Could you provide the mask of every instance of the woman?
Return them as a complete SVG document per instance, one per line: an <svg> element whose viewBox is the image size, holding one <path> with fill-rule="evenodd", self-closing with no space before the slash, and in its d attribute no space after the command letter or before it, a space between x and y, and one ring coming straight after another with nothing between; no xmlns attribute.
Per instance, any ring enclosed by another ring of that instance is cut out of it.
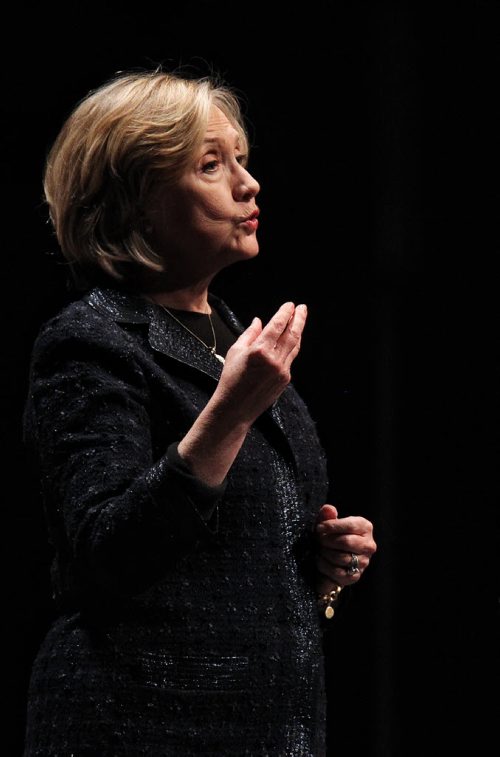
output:
<svg viewBox="0 0 500 757"><path fill-rule="evenodd" d="M342 587L357 582L375 550L371 524L362 517L339 518L335 508L325 503L327 484L325 461L312 419L290 383L290 366L298 354L307 308L287 301L265 326L257 317L245 329L225 303L208 291L213 277L226 265L255 257L259 249L256 237L259 183L248 172L248 137L236 97L229 86L208 77L196 80L158 71L121 75L88 95L69 116L48 157L44 188L56 234L75 281L84 292L41 328L34 347L25 417L25 438L39 465L50 539L54 549L52 577L58 613L34 661L28 700L25 756L210 755L321 755L325 753L325 707L321 634Z"/></svg>

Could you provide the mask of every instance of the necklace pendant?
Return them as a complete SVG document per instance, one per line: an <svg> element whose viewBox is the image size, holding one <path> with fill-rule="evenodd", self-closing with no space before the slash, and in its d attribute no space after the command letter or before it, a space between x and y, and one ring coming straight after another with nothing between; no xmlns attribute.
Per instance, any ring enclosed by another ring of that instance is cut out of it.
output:
<svg viewBox="0 0 500 757"><path fill-rule="evenodd" d="M220 362L223 364L225 363L225 358L217 353L215 347L211 347L210 350L210 351L215 358Z"/></svg>

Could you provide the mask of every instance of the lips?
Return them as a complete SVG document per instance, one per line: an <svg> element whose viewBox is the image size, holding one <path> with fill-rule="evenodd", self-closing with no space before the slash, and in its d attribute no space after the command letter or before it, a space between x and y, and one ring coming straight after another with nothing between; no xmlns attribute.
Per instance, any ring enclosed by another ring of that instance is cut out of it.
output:
<svg viewBox="0 0 500 757"><path fill-rule="evenodd" d="M240 219L240 222L244 222L257 219L260 213L260 211L258 208L251 213L251 214Z"/></svg>

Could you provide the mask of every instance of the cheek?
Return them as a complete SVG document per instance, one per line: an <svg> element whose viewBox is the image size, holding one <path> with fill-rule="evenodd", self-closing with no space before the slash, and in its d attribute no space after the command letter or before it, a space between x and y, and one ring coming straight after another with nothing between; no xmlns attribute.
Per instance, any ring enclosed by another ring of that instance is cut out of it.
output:
<svg viewBox="0 0 500 757"><path fill-rule="evenodd" d="M212 232L216 229L225 227L234 222L233 208L229 206L228 197L222 192L210 188L210 192L192 191L188 190L176 195L164 198L161 209L162 225L166 232L182 238L191 238L198 235Z"/></svg>
<svg viewBox="0 0 500 757"><path fill-rule="evenodd" d="M222 201L217 202L213 197L193 208L190 217L192 224L200 230L213 228L222 224L226 224L231 220L231 216L227 209Z"/></svg>

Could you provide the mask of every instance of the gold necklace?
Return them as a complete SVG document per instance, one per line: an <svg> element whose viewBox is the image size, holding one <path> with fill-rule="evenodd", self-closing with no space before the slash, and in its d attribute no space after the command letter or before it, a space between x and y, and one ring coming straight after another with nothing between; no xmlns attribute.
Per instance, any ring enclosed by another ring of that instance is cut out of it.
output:
<svg viewBox="0 0 500 757"><path fill-rule="evenodd" d="M207 314L208 316L212 332L214 342L213 346L208 345L203 340L176 317L168 308L163 305L160 305L173 319L207 348L217 360L223 364L225 363L225 358L217 353L216 350L217 345L215 332L210 312Z"/></svg>

